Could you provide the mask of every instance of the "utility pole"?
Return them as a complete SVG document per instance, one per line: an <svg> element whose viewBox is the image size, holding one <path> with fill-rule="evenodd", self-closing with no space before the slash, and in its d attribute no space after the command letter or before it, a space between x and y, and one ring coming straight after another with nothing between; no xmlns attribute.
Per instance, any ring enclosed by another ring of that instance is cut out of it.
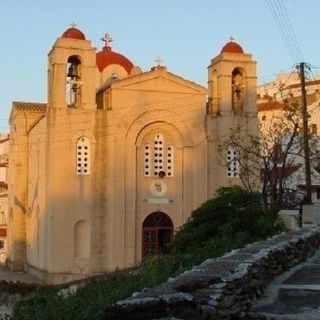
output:
<svg viewBox="0 0 320 320"><path fill-rule="evenodd" d="M307 101L305 85L305 64L306 63L302 62L299 64L301 91L302 114L303 124L303 145L305 161L305 170L306 188L306 192L305 203L307 204L311 204L311 179L310 162L310 158L309 135L308 118L307 105Z"/></svg>

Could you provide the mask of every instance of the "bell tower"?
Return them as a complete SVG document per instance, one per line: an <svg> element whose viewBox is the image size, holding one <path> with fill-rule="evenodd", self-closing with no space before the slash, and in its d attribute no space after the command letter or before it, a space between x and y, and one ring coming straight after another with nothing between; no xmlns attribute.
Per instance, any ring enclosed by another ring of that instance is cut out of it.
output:
<svg viewBox="0 0 320 320"><path fill-rule="evenodd" d="M239 167L237 164L236 154L231 149L222 153L220 146L231 137L231 133L237 132L244 144L248 140L249 136L258 134L258 121L256 103L256 63L252 58L251 54L244 53L243 48L232 39L223 47L219 55L213 58L208 68L208 98L207 105L206 126L208 141L208 194L212 194L219 186L226 186L232 184L241 184L239 176Z"/></svg>
<svg viewBox="0 0 320 320"><path fill-rule="evenodd" d="M49 109L62 109L66 108L91 109L95 109L95 94L96 58L95 53L96 49L91 46L91 42L87 40L83 33L73 25L63 33L61 37L56 40L48 56L48 103Z"/></svg>
<svg viewBox="0 0 320 320"><path fill-rule="evenodd" d="M219 55L212 59L208 69L208 91L209 95L208 100L208 113L213 115L218 114L229 114L239 116L244 116L244 115L252 112L256 112L256 107L255 103L256 99L256 62L252 59L252 55L244 53L243 48L232 39L223 47Z"/></svg>

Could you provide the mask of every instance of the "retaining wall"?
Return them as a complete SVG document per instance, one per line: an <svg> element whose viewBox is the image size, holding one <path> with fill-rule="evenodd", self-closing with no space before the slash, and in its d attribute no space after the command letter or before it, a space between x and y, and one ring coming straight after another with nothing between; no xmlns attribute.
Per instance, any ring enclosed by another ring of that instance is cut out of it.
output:
<svg viewBox="0 0 320 320"><path fill-rule="evenodd" d="M236 250L224 255L220 258L207 260L198 266L174 278L170 279L162 285L147 291L135 294L131 298L120 301L113 305L106 308L106 319L117 320L140 319L182 319L191 320L202 319L227 320L246 319L252 300L261 296L267 286L273 278L311 256L320 245L320 228L308 228L282 234L270 239L250 245L242 249Z"/></svg>

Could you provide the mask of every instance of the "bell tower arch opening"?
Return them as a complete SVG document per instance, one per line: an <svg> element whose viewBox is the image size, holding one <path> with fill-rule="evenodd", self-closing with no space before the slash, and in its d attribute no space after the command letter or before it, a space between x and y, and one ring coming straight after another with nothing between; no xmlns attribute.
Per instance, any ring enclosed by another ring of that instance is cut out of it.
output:
<svg viewBox="0 0 320 320"><path fill-rule="evenodd" d="M144 258L151 255L164 254L169 253L170 249L170 244L172 240L174 227L171 219L168 215L163 212L153 212L146 217L143 223L142 234L142 257Z"/></svg>
<svg viewBox="0 0 320 320"><path fill-rule="evenodd" d="M244 109L245 89L246 89L245 82L245 71L238 67L237 67L233 69L232 74L231 82L232 92L232 99L231 97L232 105L232 109L233 113L237 115L241 115L242 114Z"/></svg>
<svg viewBox="0 0 320 320"><path fill-rule="evenodd" d="M73 108L82 109L89 109L94 110L96 107L96 74L97 70L96 59L96 49L91 45L91 41L87 40L84 34L78 29L73 26L64 32L54 43L48 55L48 110L55 109Z"/></svg>
<svg viewBox="0 0 320 320"><path fill-rule="evenodd" d="M68 107L76 107L80 104L81 90L81 61L79 57L77 56L70 56L67 61L66 87L66 102Z"/></svg>

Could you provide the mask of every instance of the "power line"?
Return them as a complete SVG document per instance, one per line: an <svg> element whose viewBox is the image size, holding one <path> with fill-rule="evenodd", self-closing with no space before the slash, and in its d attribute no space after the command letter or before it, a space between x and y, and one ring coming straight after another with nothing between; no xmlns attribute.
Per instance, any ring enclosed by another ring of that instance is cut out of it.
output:
<svg viewBox="0 0 320 320"><path fill-rule="evenodd" d="M285 6L283 0L266 0L267 4L268 5L281 36L285 46L293 62L303 61L303 55L298 42L290 20Z"/></svg>

